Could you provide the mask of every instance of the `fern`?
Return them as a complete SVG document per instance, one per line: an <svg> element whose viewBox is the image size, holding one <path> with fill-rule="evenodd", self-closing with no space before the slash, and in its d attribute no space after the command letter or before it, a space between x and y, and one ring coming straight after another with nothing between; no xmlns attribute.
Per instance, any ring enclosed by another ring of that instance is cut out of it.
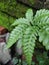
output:
<svg viewBox="0 0 49 65"><path fill-rule="evenodd" d="M36 29L34 32L34 30L33 31L31 27L28 27L24 33L22 45L23 47L23 51L25 55L27 61L29 65L30 65L33 52L34 52L35 43L36 37ZM33 28L33 29L34 29L34 28Z"/></svg>
<svg viewBox="0 0 49 65"><path fill-rule="evenodd" d="M35 19L37 19L37 23L35 20L36 23L39 27L40 28L38 34L39 32L39 41L44 43L42 44L47 48L45 49L49 50L49 10L47 10L43 9L43 10L38 11L35 16ZM37 16L38 16L38 17L37 18ZM41 17L41 18L40 19L40 17Z"/></svg>
<svg viewBox="0 0 49 65"><path fill-rule="evenodd" d="M15 26L21 24L22 25L23 24L30 25L30 23L28 23L28 20L24 18L19 18L19 19L15 21L12 25L13 26Z"/></svg>
<svg viewBox="0 0 49 65"><path fill-rule="evenodd" d="M7 48L10 48L16 41L20 39L22 44L22 49L24 54L26 58L26 60L28 64L29 65L31 65L32 57L32 56L34 52L35 43L38 35L39 37L39 41L43 43L43 45L47 48L45 49L49 50L49 10L42 9L38 11L37 12L35 16L33 18L33 13L31 9L29 9L26 13L26 18L20 18L15 21L12 25L13 26L15 26L14 30L12 31L9 37L9 40L7 42Z"/></svg>
<svg viewBox="0 0 49 65"><path fill-rule="evenodd" d="M25 29L23 28L27 26L21 25L17 25L19 26L15 27L15 30L14 28L10 35L10 39L9 37L7 48L11 47L16 41L17 40L20 38L21 38L23 30ZM9 43L10 43L10 44L9 45Z"/></svg>

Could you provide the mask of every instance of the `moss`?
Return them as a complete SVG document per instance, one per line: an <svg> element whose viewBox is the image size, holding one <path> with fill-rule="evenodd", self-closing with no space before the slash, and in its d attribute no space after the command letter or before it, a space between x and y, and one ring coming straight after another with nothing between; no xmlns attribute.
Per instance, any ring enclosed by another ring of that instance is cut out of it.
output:
<svg viewBox="0 0 49 65"><path fill-rule="evenodd" d="M2 1L0 1L0 9L4 11L9 13L10 15L15 16L18 18L19 17L23 17L24 15L24 14L28 8L29 7L27 7L24 5L19 3L18 4L16 0L5 0L7 1L4 0L4 2Z"/></svg>
<svg viewBox="0 0 49 65"><path fill-rule="evenodd" d="M14 21L15 19L9 16L8 18L8 15L4 14L5 13L0 12L0 26L2 26L8 29L9 31L12 30L11 25Z"/></svg>
<svg viewBox="0 0 49 65"><path fill-rule="evenodd" d="M28 0L29 3L33 5L35 2L35 0Z"/></svg>
<svg viewBox="0 0 49 65"><path fill-rule="evenodd" d="M17 1L16 0L0 0L0 26L3 26L9 30L11 30L11 27L10 27L11 25L14 22L15 19L12 17L11 16L15 16L16 17L19 18L19 17L23 17L26 11L29 8L22 4L19 3L17 3ZM3 12L5 12L11 15L11 16L7 15L4 13ZM3 11L3 12L2 11ZM4 23L4 24L3 23Z"/></svg>

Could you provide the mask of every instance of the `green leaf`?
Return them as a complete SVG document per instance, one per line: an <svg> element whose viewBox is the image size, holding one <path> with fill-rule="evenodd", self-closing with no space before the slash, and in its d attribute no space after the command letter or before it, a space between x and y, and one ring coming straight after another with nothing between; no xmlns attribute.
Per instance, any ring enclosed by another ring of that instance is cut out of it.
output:
<svg viewBox="0 0 49 65"><path fill-rule="evenodd" d="M22 44L23 48L23 51L25 55L27 63L29 64L27 65L30 65L32 60L31 61L34 50L36 37L34 33L33 32L32 28L28 27L25 32L22 40L23 40Z"/></svg>
<svg viewBox="0 0 49 65"><path fill-rule="evenodd" d="M49 10L42 9L37 11L35 16L34 18L34 22L37 26L38 25L43 22L45 18L46 17L48 17L49 19ZM43 20L42 22L41 22L42 18Z"/></svg>
<svg viewBox="0 0 49 65"><path fill-rule="evenodd" d="M27 20L31 22L33 19L33 13L32 9L28 9L26 13L26 18L29 19Z"/></svg>
<svg viewBox="0 0 49 65"><path fill-rule="evenodd" d="M17 44L17 48L21 49L20 48L22 47L22 43L21 39L19 39Z"/></svg>
<svg viewBox="0 0 49 65"><path fill-rule="evenodd" d="M39 41L42 42L46 49L47 50L49 50L49 32L48 34L46 30L41 30L39 33Z"/></svg>
<svg viewBox="0 0 49 65"><path fill-rule="evenodd" d="M16 27L15 28L11 33L9 38L7 42L7 48L9 48L14 44L15 44L16 41L20 38L21 38L23 30L24 25L23 27L23 25L20 25Z"/></svg>
<svg viewBox="0 0 49 65"><path fill-rule="evenodd" d="M39 41L42 42L43 41L45 36L45 32L41 31L38 32L39 36Z"/></svg>
<svg viewBox="0 0 49 65"><path fill-rule="evenodd" d="M23 24L27 25L31 25L30 24L27 19L23 18L18 18L20 19L16 19L16 21L11 25L14 26L19 25L19 24L23 25Z"/></svg>

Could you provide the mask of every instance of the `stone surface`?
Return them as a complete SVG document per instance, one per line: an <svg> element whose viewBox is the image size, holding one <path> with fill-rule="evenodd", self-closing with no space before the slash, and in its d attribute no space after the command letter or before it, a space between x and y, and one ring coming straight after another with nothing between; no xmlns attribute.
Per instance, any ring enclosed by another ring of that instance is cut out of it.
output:
<svg viewBox="0 0 49 65"><path fill-rule="evenodd" d="M7 33L7 31L4 27L0 26L0 35L3 34Z"/></svg>
<svg viewBox="0 0 49 65"><path fill-rule="evenodd" d="M26 4L32 7L33 8L37 9L46 8L44 9L49 9L49 0L18 0L18 1Z"/></svg>
<svg viewBox="0 0 49 65"><path fill-rule="evenodd" d="M43 7L43 3L42 2L44 1L36 0L18 0L18 1L26 4L32 7L32 8L39 9Z"/></svg>
<svg viewBox="0 0 49 65"><path fill-rule="evenodd" d="M49 0L45 0L47 1L44 3L44 8L49 9Z"/></svg>

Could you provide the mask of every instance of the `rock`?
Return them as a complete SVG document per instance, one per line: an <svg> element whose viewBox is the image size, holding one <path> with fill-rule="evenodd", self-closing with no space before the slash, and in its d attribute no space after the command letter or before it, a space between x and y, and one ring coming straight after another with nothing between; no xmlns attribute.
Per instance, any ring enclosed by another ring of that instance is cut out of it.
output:
<svg viewBox="0 0 49 65"><path fill-rule="evenodd" d="M45 4L44 2L44 7L45 9L49 9L49 0L46 0Z"/></svg>
<svg viewBox="0 0 49 65"><path fill-rule="evenodd" d="M32 8L39 9L43 7L43 0L42 1L38 0L17 0L28 5L32 7Z"/></svg>
<svg viewBox="0 0 49 65"><path fill-rule="evenodd" d="M7 33L7 29L3 28L5 27L0 26L0 35Z"/></svg>

